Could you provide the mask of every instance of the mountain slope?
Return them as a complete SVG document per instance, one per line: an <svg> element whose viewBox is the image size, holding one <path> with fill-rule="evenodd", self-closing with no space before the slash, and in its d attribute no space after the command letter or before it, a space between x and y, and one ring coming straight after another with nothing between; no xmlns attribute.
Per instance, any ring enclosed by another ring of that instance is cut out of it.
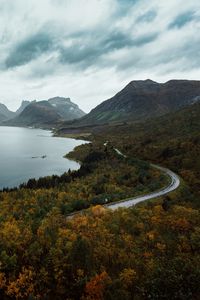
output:
<svg viewBox="0 0 200 300"><path fill-rule="evenodd" d="M182 108L175 112L167 114L164 116L155 118L148 121L127 124L123 123L110 126L102 126L100 130L98 127L93 131L95 138L102 139L102 143L107 140L120 149L124 153L131 157L135 157L167 167L179 174L189 185L193 191L200 197L200 113L200 101L192 105Z"/></svg>
<svg viewBox="0 0 200 300"><path fill-rule="evenodd" d="M6 120L7 119L6 116L1 113L0 114L0 122L2 122Z"/></svg>
<svg viewBox="0 0 200 300"><path fill-rule="evenodd" d="M70 98L56 97L52 98L51 97L48 101L57 111L63 119L67 120L71 120L83 117L85 114L78 106L78 105L72 102L71 102Z"/></svg>
<svg viewBox="0 0 200 300"><path fill-rule="evenodd" d="M162 115L180 108L191 104L200 100L200 81L178 80L172 80L162 84L149 80L143 81L132 81L122 90L113 97L103 102L94 109L87 115L78 121L73 122L74 125L80 125L99 124L117 121L134 121Z"/></svg>
<svg viewBox="0 0 200 300"><path fill-rule="evenodd" d="M0 120L4 120L13 118L15 115L15 113L9 110L4 104L0 103L0 112L1 116ZM5 117L2 117L3 116Z"/></svg>
<svg viewBox="0 0 200 300"><path fill-rule="evenodd" d="M17 115L19 115L21 112L22 114L22 112L28 105L32 103L32 101L25 100L24 99L21 103L20 107L17 109L16 114Z"/></svg>
<svg viewBox="0 0 200 300"><path fill-rule="evenodd" d="M10 120L7 122L5 122L5 125L18 126L46 126L51 125L50 126L58 122L61 118L60 116L52 106L46 101L41 101L39 102L35 102L30 104L23 110L21 114L12 120Z"/></svg>

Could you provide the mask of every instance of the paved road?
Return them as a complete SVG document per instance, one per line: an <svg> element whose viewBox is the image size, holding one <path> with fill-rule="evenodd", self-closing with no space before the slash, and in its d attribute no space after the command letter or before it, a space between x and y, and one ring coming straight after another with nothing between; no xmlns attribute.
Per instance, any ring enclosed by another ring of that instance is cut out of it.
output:
<svg viewBox="0 0 200 300"><path fill-rule="evenodd" d="M143 202L147 200L154 199L167 194L173 191L178 188L180 184L180 180L179 176L170 170L154 164L151 164L151 167L155 168L159 170L164 173L164 174L169 176L171 181L169 185L159 190L142 196L138 196L131 198L115 202L109 203L104 205L104 207L114 210L118 209L119 208L128 208L133 206L141 202ZM85 209L84 211L75 212L67 216L68 219L70 219L75 215L84 213ZM116 148L115 149L114 149L119 156L128 157L125 155ZM107 143L103 144L106 146Z"/></svg>
<svg viewBox="0 0 200 300"><path fill-rule="evenodd" d="M165 195L178 188L180 184L180 180L178 176L173 172L170 170L166 168L161 167L153 164L151 164L151 166L161 171L167 175L171 178L171 181L169 185L161 190L150 193L143 196L138 196L125 200L120 201L118 202L107 204L104 206L106 207L113 210L117 209L121 207L128 208L137 204L141 202L159 197Z"/></svg>

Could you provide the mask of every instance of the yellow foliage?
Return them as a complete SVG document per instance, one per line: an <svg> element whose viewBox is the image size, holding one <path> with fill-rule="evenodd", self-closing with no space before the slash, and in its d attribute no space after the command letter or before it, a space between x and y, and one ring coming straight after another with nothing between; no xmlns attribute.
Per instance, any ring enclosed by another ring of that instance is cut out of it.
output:
<svg viewBox="0 0 200 300"><path fill-rule="evenodd" d="M119 277L121 281L125 288L127 288L131 286L134 282L136 278L136 271L130 268L126 268L120 273Z"/></svg>
<svg viewBox="0 0 200 300"><path fill-rule="evenodd" d="M21 273L20 273L18 278L14 281L10 281L7 288L6 294L11 297L15 297L17 299L26 299L31 295L33 295L34 291L34 285L33 281L34 277L34 272L30 269L23 268Z"/></svg>
<svg viewBox="0 0 200 300"><path fill-rule="evenodd" d="M149 240L154 240L155 236L155 232L151 231L146 234L146 235Z"/></svg>
<svg viewBox="0 0 200 300"><path fill-rule="evenodd" d="M92 214L97 217L99 217L105 214L105 210L106 211L104 207L100 205L97 205L93 207L92 207L91 211L92 209Z"/></svg>
<svg viewBox="0 0 200 300"><path fill-rule="evenodd" d="M7 221L5 222L0 230L0 237L3 243L8 247L12 247L12 245L15 245L19 243L19 238L20 240L21 235L19 227L17 223L18 222L13 219L9 220L11 221Z"/></svg>
<svg viewBox="0 0 200 300"><path fill-rule="evenodd" d="M156 245L157 249L158 249L162 252L164 252L166 248L166 245L162 243L158 243L160 242L156 243Z"/></svg>

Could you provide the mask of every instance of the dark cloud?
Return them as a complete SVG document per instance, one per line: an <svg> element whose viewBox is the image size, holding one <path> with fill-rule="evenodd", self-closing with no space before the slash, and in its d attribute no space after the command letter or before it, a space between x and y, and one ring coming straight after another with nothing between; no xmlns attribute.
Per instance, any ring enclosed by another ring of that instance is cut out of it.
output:
<svg viewBox="0 0 200 300"><path fill-rule="evenodd" d="M163 49L163 51L158 54L156 53L149 56L148 52L144 53L144 52L137 56L133 55L132 57L129 57L123 61L120 61L117 68L120 71L126 70L127 73L130 70L135 70L139 73L147 69L152 69L156 68L158 73L166 76L169 70L175 71L177 68L179 72L188 72L192 70L198 70L200 62L200 46L199 39L193 40L189 39L182 44L177 43L177 45L175 44L171 47Z"/></svg>
<svg viewBox="0 0 200 300"><path fill-rule="evenodd" d="M11 68L23 65L28 63L39 56L43 53L48 51L53 48L53 44L52 37L45 33L38 33L34 35L29 37L18 44L11 51L6 60L5 64L7 68Z"/></svg>
<svg viewBox="0 0 200 300"><path fill-rule="evenodd" d="M55 40L54 35L56 34L40 33L36 34L19 43L11 52L5 62L7 69L27 64L41 55L47 52L50 54L53 51L57 51L58 55L58 63L73 65L80 68L87 68L93 65L99 66L98 64L102 58L102 56L124 48L139 47L149 43L153 41L157 38L158 34L156 33L148 35L143 35L136 37L132 37L130 33L125 33L115 30L108 33L105 37L100 33L98 34L94 32L89 33L81 32L77 32L73 35L63 38ZM49 65L44 63L44 68L46 66L47 70L43 69L33 68L35 75L39 77L39 74L45 75L52 71L52 68L47 67ZM65 42L69 42L69 46L64 46ZM54 58L54 65L56 65L56 61Z"/></svg>
<svg viewBox="0 0 200 300"><path fill-rule="evenodd" d="M118 9L115 14L115 17L125 16L125 15L129 14L131 9L138 3L142 0L116 0L116 1L118 4Z"/></svg>
<svg viewBox="0 0 200 300"><path fill-rule="evenodd" d="M154 10L150 10L148 11L144 14L140 15L137 19L136 22L140 23L141 22L151 22L156 18L157 14L158 13Z"/></svg>
<svg viewBox="0 0 200 300"><path fill-rule="evenodd" d="M186 12L177 16L169 25L169 29L176 28L181 28L194 19L194 13L193 11L190 11Z"/></svg>
<svg viewBox="0 0 200 300"><path fill-rule="evenodd" d="M100 37L102 36L90 35L83 35L81 39L79 34L79 39L72 40L72 45L65 47L61 46L59 51L60 53L60 61L63 63L73 64L81 66L85 68L90 67L93 63L97 63L100 57L105 54L115 49L119 49L131 44L131 39L123 33L119 32L114 32L110 34L105 38Z"/></svg>
<svg viewBox="0 0 200 300"><path fill-rule="evenodd" d="M130 33L126 34L118 31L114 31L110 33L105 38L101 38L93 36L88 40L86 37L76 42L76 38L72 45L68 47L61 47L60 52L60 61L63 63L73 64L81 66L85 68L90 67L93 63L97 64L101 57L106 54L111 53L116 50L125 48L138 47L149 43L153 41L157 38L158 34L156 33L148 35L142 35L138 37L131 37Z"/></svg>
<svg viewBox="0 0 200 300"><path fill-rule="evenodd" d="M125 34L121 32L117 31L113 31L115 32L111 32L106 39L102 41L102 45L101 45L104 49L108 51L111 50L120 49L129 46L133 45L132 44L132 39L130 34Z"/></svg>
<svg viewBox="0 0 200 300"><path fill-rule="evenodd" d="M56 50L59 54L59 60L61 63L65 63L77 65L81 65L85 67L88 67L98 60L102 55L121 48L133 46L135 44L139 45L145 43L146 37L145 38L133 40L130 35L117 31L113 31L109 33L104 37L101 32L97 34L98 33L93 32L89 33L81 32L75 32L73 35L65 37L60 36L60 41L59 38L56 40L54 39L55 33L45 33L42 31L22 41L15 46L10 52L5 62L6 68L11 68L27 64L38 57L47 52L51 53L51 52ZM66 46L62 45L66 42L70 42L70 46Z"/></svg>
<svg viewBox="0 0 200 300"><path fill-rule="evenodd" d="M73 46L62 48L60 50L60 58L59 58L61 63L76 64L81 64L86 67L90 66L101 54L101 53L100 49L96 49L95 47L91 47L91 45L71 45Z"/></svg>
<svg viewBox="0 0 200 300"><path fill-rule="evenodd" d="M103 55L112 51L126 47L131 46L133 43L131 36L118 31L114 31L110 33L105 37L100 36L102 35L97 35L94 33L89 35L85 35L80 33L73 36L72 43L69 47L62 47L61 45L60 52L60 60L62 63L77 64L87 67L91 66L93 63L97 63L97 60Z"/></svg>
<svg viewBox="0 0 200 300"><path fill-rule="evenodd" d="M154 33L150 34L148 36L148 34L137 37L133 42L133 45L137 47L142 46L146 44L150 43L156 40L158 36L158 33Z"/></svg>

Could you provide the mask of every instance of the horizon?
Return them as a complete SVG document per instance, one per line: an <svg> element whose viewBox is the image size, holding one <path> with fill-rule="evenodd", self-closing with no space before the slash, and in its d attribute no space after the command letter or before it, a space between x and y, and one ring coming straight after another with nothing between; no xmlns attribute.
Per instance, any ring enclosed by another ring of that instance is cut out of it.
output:
<svg viewBox="0 0 200 300"><path fill-rule="evenodd" d="M103 101L113 96L129 82L137 78L149 78L158 82L164 82L174 78L186 78L190 80L198 80L200 76L199 64L200 38L198 33L200 26L200 8L198 0L194 0L182 4L182 0L170 0L166 3L162 3L158 0L149 1L145 0L73 0L68 1L58 0L45 0L39 4L32 0L28 1L22 0L0 1L0 36L1 40L0 53L0 75L1 85L0 102L5 104L11 111L16 110L21 99L47 99L56 94L68 97L87 113Z"/></svg>

